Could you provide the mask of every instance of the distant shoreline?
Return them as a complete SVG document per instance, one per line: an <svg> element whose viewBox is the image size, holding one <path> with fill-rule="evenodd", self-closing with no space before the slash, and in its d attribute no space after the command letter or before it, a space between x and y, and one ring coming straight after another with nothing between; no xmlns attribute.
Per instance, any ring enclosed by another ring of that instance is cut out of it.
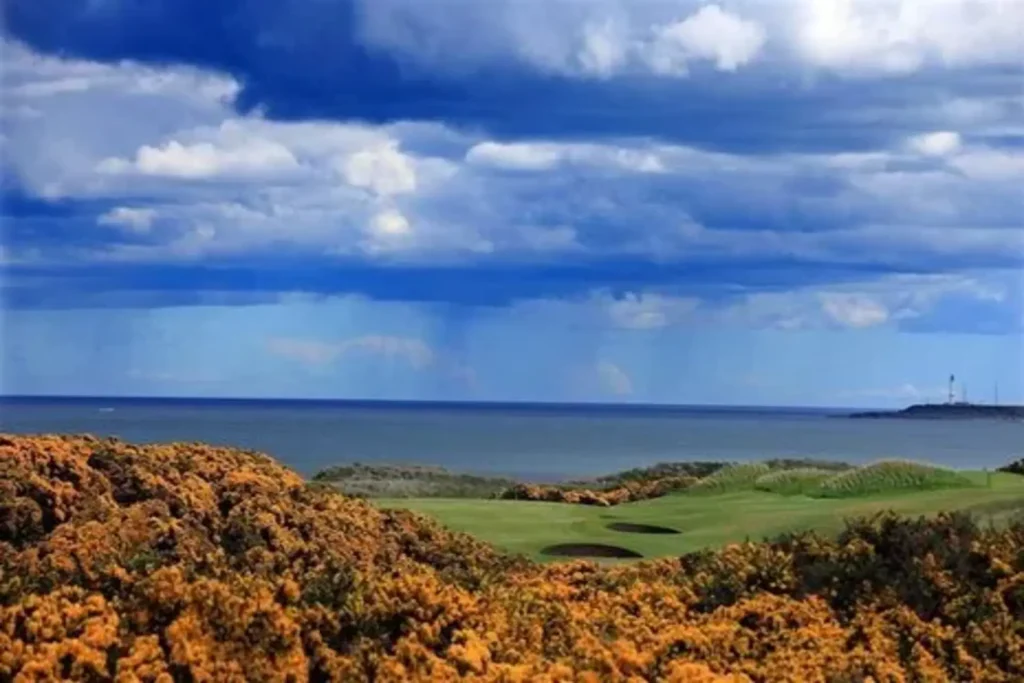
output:
<svg viewBox="0 0 1024 683"><path fill-rule="evenodd" d="M945 404L916 404L900 410L888 411L869 411L850 414L846 417L857 419L914 419L937 420L991 419L1004 420L1024 420L1024 406L1004 405L988 405L961 403L947 403Z"/></svg>
<svg viewBox="0 0 1024 683"><path fill-rule="evenodd" d="M613 412L619 415L634 413L647 415L658 414L708 414L745 415L772 414L815 417L846 414L853 410L864 410L868 407L836 406L802 406L796 405L772 406L733 404L688 404L631 402L623 403L594 401L590 402L516 401L489 400L481 401L455 400L327 398L271 398L148 396L0 395L0 405L79 405L136 406L140 405L179 406L203 405L241 407L277 407L286 406L346 408L351 409L393 409L430 410L456 409L483 412L504 411L566 413L590 413Z"/></svg>

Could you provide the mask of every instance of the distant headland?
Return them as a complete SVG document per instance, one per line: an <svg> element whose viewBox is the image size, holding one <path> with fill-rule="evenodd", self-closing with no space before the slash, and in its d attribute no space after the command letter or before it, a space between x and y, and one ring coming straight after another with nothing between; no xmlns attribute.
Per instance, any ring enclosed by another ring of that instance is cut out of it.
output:
<svg viewBox="0 0 1024 683"><path fill-rule="evenodd" d="M854 413L847 416L851 418L868 419L895 418L908 419L979 419L1024 420L1024 406L984 404L975 404L963 402L951 403L915 404L901 410L885 411L873 411Z"/></svg>

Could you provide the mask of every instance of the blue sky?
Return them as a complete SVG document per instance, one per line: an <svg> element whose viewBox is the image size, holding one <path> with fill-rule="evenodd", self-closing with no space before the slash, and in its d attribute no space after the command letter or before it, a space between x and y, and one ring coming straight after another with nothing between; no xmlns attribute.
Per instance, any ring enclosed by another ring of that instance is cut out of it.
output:
<svg viewBox="0 0 1024 683"><path fill-rule="evenodd" d="M0 389L2 393L635 402L886 406L942 398L950 371L968 384L969 398L1024 402L1024 33L1024 4L1013 0L546 0L278 0L206 2L195 0L9 0L4 2L0 112L3 240L0 250Z"/></svg>

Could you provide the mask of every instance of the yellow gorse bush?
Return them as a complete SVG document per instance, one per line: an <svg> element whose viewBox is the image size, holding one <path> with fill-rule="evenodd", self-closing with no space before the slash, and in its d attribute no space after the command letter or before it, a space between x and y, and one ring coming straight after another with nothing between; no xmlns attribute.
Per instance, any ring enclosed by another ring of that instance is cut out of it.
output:
<svg viewBox="0 0 1024 683"><path fill-rule="evenodd" d="M643 481L630 481L611 488L600 490L533 484L518 484L510 487L501 492L498 497L502 499L567 503L606 507L660 497L675 491L682 491L697 483L700 479L690 476L669 476Z"/></svg>
<svg viewBox="0 0 1024 683"><path fill-rule="evenodd" d="M306 486L300 477L258 454L191 443L141 447L86 437L0 437L0 681L449 681L461 679L483 681L1024 681L1024 528L980 529L962 515L912 521L888 515L853 523L835 540L810 534L610 568L580 561L543 566L501 555L490 547L411 513L379 510L360 500Z"/></svg>

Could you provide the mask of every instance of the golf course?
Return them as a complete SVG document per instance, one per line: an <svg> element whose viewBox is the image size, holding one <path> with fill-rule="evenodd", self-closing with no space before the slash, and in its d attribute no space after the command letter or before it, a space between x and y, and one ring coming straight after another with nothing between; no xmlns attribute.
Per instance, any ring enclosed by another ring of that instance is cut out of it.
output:
<svg viewBox="0 0 1024 683"><path fill-rule="evenodd" d="M772 477L728 476L731 471L741 475L747 466L728 467L703 481L722 480L723 485L695 486L655 498L607 507L544 501L437 497L377 498L372 501L381 508L407 509L432 517L451 529L465 532L509 552L545 562L573 557L622 560L668 556L750 540L759 541L790 532L815 530L826 534L839 532L847 519L888 511L909 516L932 515L957 510L971 512L981 524L1003 524L1024 513L1024 476L1005 472L955 471L904 462L902 467L920 468L924 476L899 478L891 470L892 462L847 470L841 479L858 484L830 495L822 490L764 486L765 480L779 482L779 472ZM789 480L815 480L806 469L786 471ZM821 472L816 487L829 473Z"/></svg>
<svg viewBox="0 0 1024 683"><path fill-rule="evenodd" d="M544 484L497 480L425 466L338 465L312 481L258 452L197 443L135 444L90 435L0 436L0 681L440 681L545 682L650 681L682 682L1024 681L1024 461L995 472L965 472L905 461L884 461L860 466L791 460L750 463L675 462L578 481Z"/></svg>

